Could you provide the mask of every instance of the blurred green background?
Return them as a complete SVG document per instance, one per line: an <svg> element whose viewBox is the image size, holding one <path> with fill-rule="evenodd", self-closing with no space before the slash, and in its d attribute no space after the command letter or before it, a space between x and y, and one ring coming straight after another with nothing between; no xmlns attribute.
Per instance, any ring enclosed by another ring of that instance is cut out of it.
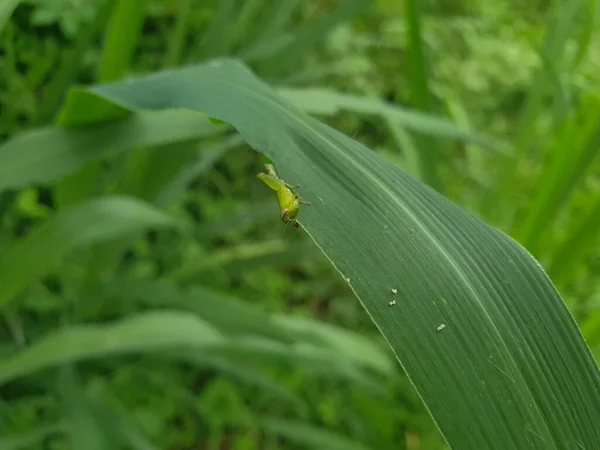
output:
<svg viewBox="0 0 600 450"><path fill-rule="evenodd" d="M439 449L446 448L425 408L383 340L344 281L301 229L283 229L274 195L255 176L265 161L229 130L216 127L201 138L107 157L56 183L0 192L0 253L52 217L56 211L104 193L132 195L152 203L174 216L193 221L194 229L183 235L164 229L70 253L68 258L2 309L0 352L4 357L41 340L46 344L21 365L42 369L17 372L0 386L0 449ZM339 130L379 152L402 169L514 237L536 256L557 286L596 356L600 345L600 157L600 40L596 30L600 4L596 0L557 2L482 1L301 0L1 0L0 29L0 144L33 128L69 122L59 114L67 89L73 85L105 82L225 56L238 57L285 96ZM447 119L466 130L493 137L497 145L486 147L445 138L440 130L425 134L411 132L406 120L387 114L384 103ZM215 331L231 338L229 346L210 347L210 336ZM63 364L70 356L85 355L75 364ZM198 345L186 344L196 332ZM118 345L136 350L126 354Z"/></svg>

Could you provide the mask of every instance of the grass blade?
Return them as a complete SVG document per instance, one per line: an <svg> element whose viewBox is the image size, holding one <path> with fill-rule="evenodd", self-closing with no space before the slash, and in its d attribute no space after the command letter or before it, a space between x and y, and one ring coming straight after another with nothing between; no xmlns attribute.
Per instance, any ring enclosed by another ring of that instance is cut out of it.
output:
<svg viewBox="0 0 600 450"><path fill-rule="evenodd" d="M109 450L113 448L115 443L110 441L107 435L101 428L95 418L84 393L81 388L77 373L74 367L70 366L64 366L59 372L59 381L58 383L62 398L66 417L65 423L67 431L70 437L71 444L73 449L102 450Z"/></svg>
<svg viewBox="0 0 600 450"><path fill-rule="evenodd" d="M534 254L539 254L542 240L545 231L569 196L575 187L578 181L584 179L587 172L598 155L598 148L600 148L600 128L597 121L600 116L600 109L597 105L595 110L587 112L584 124L577 129L575 119L566 121L563 127L561 136L552 152L552 161L550 167L543 172L538 183L539 189L530 206L527 214L514 233L515 237Z"/></svg>
<svg viewBox="0 0 600 450"><path fill-rule="evenodd" d="M232 42L233 28L235 14L236 0L221 0L218 4L218 8L213 19L210 24L208 29L204 34L195 53L198 55L199 59L204 60L219 56L226 54Z"/></svg>
<svg viewBox="0 0 600 450"><path fill-rule="evenodd" d="M323 41L325 37L337 25L355 16L372 4L372 0L342 0L336 8L329 12L318 16L313 20L300 26L297 30L279 37L267 40L264 45L257 45L252 48L252 53L241 55L245 60L254 61L261 58L261 69L270 74L284 73L297 64L303 55Z"/></svg>
<svg viewBox="0 0 600 450"><path fill-rule="evenodd" d="M472 179L476 181L479 185L483 186L489 189L490 180L484 152L478 146L469 143L465 148L466 160L466 171ZM449 112L459 126L466 130L471 130L471 126L468 114L457 95L451 92L449 92L444 95Z"/></svg>
<svg viewBox="0 0 600 450"><path fill-rule="evenodd" d="M548 28L544 41L539 53L542 58L542 66L534 75L528 95L520 114L519 127L515 147L515 158L504 160L500 170L499 187L485 203L488 207L486 211L486 216L490 214L492 206L497 208L499 216L497 221L501 223L505 216L504 212L503 199L511 199L519 168L518 163L529 153L538 131L538 121L544 108L544 101L550 96L553 100L555 94L561 95L562 89L554 93L556 75L552 73L560 74L564 67L564 55L567 41L574 31L576 13L580 4L580 0L571 0L564 2L557 2L553 15L552 21ZM543 58L551 54L552 64L543 64Z"/></svg>
<svg viewBox="0 0 600 450"><path fill-rule="evenodd" d="M295 344L311 345L332 351L350 361L383 374L392 374L393 367L388 356L380 347L361 335L324 323L310 319L279 314L269 314L256 307L248 305L225 293L209 288L196 285L184 293L173 284L165 280L149 281L119 280L111 284L94 287L94 293L100 296L100 301L104 301L105 297L128 299L139 299L142 303L155 307L173 306L194 312L223 331L235 336L246 335L262 336L288 344Z"/></svg>
<svg viewBox="0 0 600 450"><path fill-rule="evenodd" d="M588 448L600 447L600 430L589 426L600 413L600 373L580 333L557 292L536 261L514 241L406 175L371 150L296 110L236 62L224 60L206 65L90 88L90 94L133 110L172 107L200 110L233 125L252 147L265 153L276 165L283 179L301 181L303 197L314 202L300 213L301 224L346 279L402 363L450 445L466 449L495 448L562 448L578 445Z"/></svg>
<svg viewBox="0 0 600 450"><path fill-rule="evenodd" d="M78 360L141 352L149 352L167 349L191 347L198 348L206 347L222 342L222 336L211 326L192 314L165 310L144 313L111 324L74 326L52 333L28 348L3 361L0 367L0 385L43 369Z"/></svg>
<svg viewBox="0 0 600 450"><path fill-rule="evenodd" d="M376 99L351 95L324 88L279 88L277 91L281 96L306 113L318 115L333 115L341 111L349 111L357 113L377 115L412 131L443 138L459 140L466 142L480 145L490 150L504 154L509 153L506 144L461 127L443 118L413 110L407 109Z"/></svg>
<svg viewBox="0 0 600 450"><path fill-rule="evenodd" d="M301 422L284 420L272 418L265 418L260 421L261 428L267 432L284 438L287 440L298 444L305 448L336 450L367 450L370 448L346 437L335 434L329 431Z"/></svg>
<svg viewBox="0 0 600 450"><path fill-rule="evenodd" d="M0 192L36 184L52 182L81 168L87 164L102 158L117 155L133 148L147 146L157 146L171 143L187 141L220 133L223 128L210 122L206 116L187 111L165 111L160 113L142 113L117 121L93 125L82 126L71 130L55 127L42 128L23 133L0 145Z"/></svg>
<svg viewBox="0 0 600 450"><path fill-rule="evenodd" d="M115 442L120 444L119 448L125 448L133 450L158 450L137 428L134 420L130 417L117 413L112 409L103 404L98 401L88 400L92 414L101 427L108 432ZM110 448L114 449L115 445Z"/></svg>
<svg viewBox="0 0 600 450"><path fill-rule="evenodd" d="M140 31L145 15L145 0L117 0L110 20L99 67L98 80L102 82L115 80L120 78L125 75L130 65L130 61L140 36Z"/></svg>
<svg viewBox="0 0 600 450"><path fill-rule="evenodd" d="M476 134L467 128L462 128L446 119L407 109L375 99L351 95L324 88L286 88L276 90L281 96L292 103L298 108L310 114L323 115L333 115L343 110L366 114L378 115L400 124L410 130L445 138L459 140L483 146L489 149L502 154L508 154L509 150L507 144L486 136ZM72 90L70 98L71 103L76 103L82 99L78 90ZM90 109L90 104L83 103L82 108ZM178 111L184 116L185 112Z"/></svg>
<svg viewBox="0 0 600 450"><path fill-rule="evenodd" d="M7 303L37 277L42 275L61 261L64 256L74 249L131 235L152 228L177 227L181 224L166 214L139 201L123 197L109 197L92 200L82 205L65 210L46 222L27 237L18 241L4 252L0 261L0 307Z"/></svg>
<svg viewBox="0 0 600 450"><path fill-rule="evenodd" d="M288 24L297 10L302 5L302 0L289 0L285 2L272 1L264 13L256 28L257 32L256 38L249 40L250 43L248 47L240 52L240 55L245 54L251 55L254 47L260 47L266 42L272 41L276 39L278 34L283 32L284 27Z"/></svg>
<svg viewBox="0 0 600 450"><path fill-rule="evenodd" d="M93 43L93 41L104 28L112 10L114 5L114 0L104 0L98 9L96 16L77 36L74 47L66 56L63 60L59 69L53 79L47 85L44 90L44 97L36 118L36 123L42 125L51 121L59 110L64 95L67 91L69 86L74 83L78 74L81 69L81 65L85 54Z"/></svg>
<svg viewBox="0 0 600 450"><path fill-rule="evenodd" d="M375 394L381 395L383 390L378 381L394 373L394 367L388 354L377 344L357 334L313 320L270 314L236 299L225 293L199 286L184 291L165 280L141 281L122 279L107 285L93 286L88 296L102 302L109 298L123 302L134 301L153 308L174 307L193 312L218 328L230 339L227 343L208 349L201 355L195 357L195 351L184 350L169 355L197 364L216 364L217 370L221 365L217 362L229 360L254 366L261 362L300 369L310 374L331 378L352 380Z"/></svg>
<svg viewBox="0 0 600 450"><path fill-rule="evenodd" d="M573 61L572 70L579 66L582 61L584 61L588 53L595 31L597 27L598 17L600 13L600 6L596 0L586 0L587 4L586 18L585 23L578 40L577 51Z"/></svg>
<svg viewBox="0 0 600 450"><path fill-rule="evenodd" d="M188 19L193 7L193 0L180 0L178 5L176 22L172 33L169 39L168 47L164 62L165 67L172 67L178 65L181 61L187 32L189 24Z"/></svg>
<svg viewBox="0 0 600 450"><path fill-rule="evenodd" d="M431 112L431 96L421 34L420 6L418 0L405 0L405 7L409 61L409 78L412 106L420 111ZM418 136L420 180L439 191L443 188L436 172L439 149L431 136Z"/></svg>

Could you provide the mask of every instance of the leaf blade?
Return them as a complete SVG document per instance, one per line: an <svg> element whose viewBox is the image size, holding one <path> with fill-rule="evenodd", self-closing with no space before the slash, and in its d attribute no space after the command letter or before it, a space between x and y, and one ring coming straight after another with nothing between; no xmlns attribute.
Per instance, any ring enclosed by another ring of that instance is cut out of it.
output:
<svg viewBox="0 0 600 450"><path fill-rule="evenodd" d="M222 342L221 334L206 322L191 314L177 311L162 310L143 313L108 325L86 325L74 326L49 335L30 347L3 361L0 371L0 385L38 370L64 363L107 355L124 354L136 352L157 350L176 347L205 347Z"/></svg>
<svg viewBox="0 0 600 450"><path fill-rule="evenodd" d="M413 131L437 137L460 140L468 143L479 144L492 151L504 154L508 154L508 148L506 144L486 136L480 135L457 125L443 118L438 117L415 110L408 109L376 99L366 98L339 92L329 89L313 87L309 88L286 88L277 88L278 93L283 97L305 112L312 114L332 115L341 110L345 110L365 114L374 114Z"/></svg>
<svg viewBox="0 0 600 450"><path fill-rule="evenodd" d="M591 448L600 445L600 431L585 426L600 414L600 377L598 369L580 333L553 286L534 259L513 240L411 178L367 148L302 113L277 96L242 66L232 61L218 61L207 65L141 78L133 82L92 87L90 93L130 109L186 108L203 111L234 126L252 147L265 153L276 165L281 177L293 183L302 182L303 197L314 204L301 210L300 223L345 278L395 352L450 445L459 448L562 448L579 444Z"/></svg>
<svg viewBox="0 0 600 450"><path fill-rule="evenodd" d="M178 227L182 225L164 213L139 201L124 197L107 197L93 200L81 205L65 210L49 220L25 238L18 241L7 250L0 262L0 308L7 303L33 280L57 264L68 252L83 246L129 235L151 227Z"/></svg>
<svg viewBox="0 0 600 450"><path fill-rule="evenodd" d="M166 111L162 113L142 113L120 120L100 124L81 126L74 129L67 129L55 127L42 128L23 133L0 145L0 191L12 188L20 188L28 185L51 182L80 168L90 162L124 152L135 147L152 146L185 141L217 133L220 128L210 123L207 118L194 113L178 111Z"/></svg>

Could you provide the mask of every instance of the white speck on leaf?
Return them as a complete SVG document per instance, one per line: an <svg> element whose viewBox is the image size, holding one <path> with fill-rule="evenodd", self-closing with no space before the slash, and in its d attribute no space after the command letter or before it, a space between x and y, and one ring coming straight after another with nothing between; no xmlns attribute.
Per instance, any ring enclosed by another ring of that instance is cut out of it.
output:
<svg viewBox="0 0 600 450"><path fill-rule="evenodd" d="M392 288L391 289L392 294L397 294L398 291L396 290L398 289Z"/></svg>
<svg viewBox="0 0 600 450"><path fill-rule="evenodd" d="M393 300L389 302L389 306L393 306L396 305L396 301L394 300Z"/></svg>
<svg viewBox="0 0 600 450"><path fill-rule="evenodd" d="M348 283L350 283L350 278L344 278L344 280Z"/></svg>
<svg viewBox="0 0 600 450"><path fill-rule="evenodd" d="M439 325L436 330L438 332L442 330L446 327L446 325L442 323L442 324Z"/></svg>

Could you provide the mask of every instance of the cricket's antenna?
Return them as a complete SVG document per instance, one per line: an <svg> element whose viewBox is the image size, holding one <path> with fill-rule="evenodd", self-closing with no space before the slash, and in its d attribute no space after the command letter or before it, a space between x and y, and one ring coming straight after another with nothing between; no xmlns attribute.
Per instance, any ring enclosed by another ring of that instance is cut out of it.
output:
<svg viewBox="0 0 600 450"><path fill-rule="evenodd" d="M287 228L290 222L289 221L287 222L286 223L283 230L282 235L284 235Z"/></svg>

